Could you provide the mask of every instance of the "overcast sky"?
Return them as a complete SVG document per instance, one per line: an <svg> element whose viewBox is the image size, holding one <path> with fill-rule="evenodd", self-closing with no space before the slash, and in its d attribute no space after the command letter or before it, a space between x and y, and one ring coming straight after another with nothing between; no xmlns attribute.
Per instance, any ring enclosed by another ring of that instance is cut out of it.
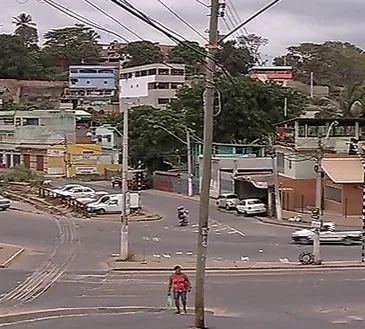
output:
<svg viewBox="0 0 365 329"><path fill-rule="evenodd" d="M269 43L261 52L270 58L283 53L288 45L295 45L304 41L321 42L327 40L338 40L349 41L365 49L365 39L362 34L365 29L365 0L282 0L276 7L270 10L245 27L248 31L269 39ZM39 29L41 35L49 29L73 25L76 21L48 5L42 0L0 0L0 24L2 33L8 33L13 31L12 18L22 12L31 14ZM129 0L137 7L185 37L203 42L203 39L172 15L156 0ZM163 43L173 43L162 35L116 6L108 0L90 0L115 17L121 22L138 33L142 38ZM194 0L162 0L203 34L208 25L208 9ZM137 40L135 37L105 16L94 9L83 0L52 0L84 16L98 24L119 33L129 40ZM246 18L269 2L269 0L226 0L228 8L232 8L232 3L241 19ZM100 33L104 42L112 41L115 37L104 33ZM224 32L228 29L221 18L220 21L220 30ZM231 12L226 10L227 20L230 27ZM208 5L209 0L198 0Z"/></svg>

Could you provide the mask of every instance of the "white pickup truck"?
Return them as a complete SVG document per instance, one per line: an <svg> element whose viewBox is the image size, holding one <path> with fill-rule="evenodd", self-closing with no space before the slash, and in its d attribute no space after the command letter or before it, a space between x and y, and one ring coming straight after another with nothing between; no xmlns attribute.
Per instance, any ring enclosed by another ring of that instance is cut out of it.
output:
<svg viewBox="0 0 365 329"><path fill-rule="evenodd" d="M326 244L335 244L352 245L360 242L362 238L362 231L335 231L335 224L331 222L325 222L320 231L320 242ZM312 244L315 233L315 228L309 228L307 229L303 229L297 230L293 232L291 238L293 243L304 244Z"/></svg>

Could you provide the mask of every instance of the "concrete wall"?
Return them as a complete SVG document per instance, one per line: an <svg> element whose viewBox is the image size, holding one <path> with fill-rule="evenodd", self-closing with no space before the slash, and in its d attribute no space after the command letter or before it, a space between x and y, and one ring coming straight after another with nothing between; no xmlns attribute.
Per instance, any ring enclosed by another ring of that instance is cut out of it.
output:
<svg viewBox="0 0 365 329"><path fill-rule="evenodd" d="M115 80L115 68L112 67L102 66L84 65L86 66L70 66L69 71L69 88L94 89L115 89L116 85Z"/></svg>

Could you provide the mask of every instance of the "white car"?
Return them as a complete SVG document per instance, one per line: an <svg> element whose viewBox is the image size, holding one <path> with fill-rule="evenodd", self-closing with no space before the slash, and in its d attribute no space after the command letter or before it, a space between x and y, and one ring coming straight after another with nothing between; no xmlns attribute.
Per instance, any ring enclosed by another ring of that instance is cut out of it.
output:
<svg viewBox="0 0 365 329"><path fill-rule="evenodd" d="M0 210L4 211L8 209L10 207L11 203L9 199L5 198L4 197L0 195Z"/></svg>
<svg viewBox="0 0 365 329"><path fill-rule="evenodd" d="M244 199L240 201L240 203L236 206L236 210L237 214L248 215L262 215L267 213L267 208L265 204L260 200L256 198L251 198L247 199Z"/></svg>
<svg viewBox="0 0 365 329"><path fill-rule="evenodd" d="M320 231L320 243L351 245L360 242L362 238L362 231L335 231L335 227L334 223L324 223ZM315 234L315 228L309 228L307 229L300 229L293 232L291 238L293 243L304 244L312 244Z"/></svg>
<svg viewBox="0 0 365 329"><path fill-rule="evenodd" d="M78 187L83 187L82 185L76 184L68 184L64 186L59 188L53 189L51 191L56 194L62 194L64 192L70 191L72 189L77 187L80 188Z"/></svg>
<svg viewBox="0 0 365 329"><path fill-rule="evenodd" d="M75 199L82 204L87 204L93 202L95 202L104 196L108 195L109 193L105 191L97 191L95 194L88 197L83 197Z"/></svg>
<svg viewBox="0 0 365 329"><path fill-rule="evenodd" d="M225 208L226 210L230 210L235 209L238 203L239 203L239 199L237 195L232 193L224 193L226 194L221 194L216 202L216 206L219 208Z"/></svg>
<svg viewBox="0 0 365 329"><path fill-rule="evenodd" d="M89 197L96 194L96 191L91 188L87 187L74 187L72 189L58 193L59 195L67 197L67 196L75 199L85 197Z"/></svg>

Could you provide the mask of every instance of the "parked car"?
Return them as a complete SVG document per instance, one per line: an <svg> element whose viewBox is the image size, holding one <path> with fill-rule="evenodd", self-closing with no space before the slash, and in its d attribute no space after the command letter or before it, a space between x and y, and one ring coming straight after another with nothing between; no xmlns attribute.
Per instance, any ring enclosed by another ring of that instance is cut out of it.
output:
<svg viewBox="0 0 365 329"><path fill-rule="evenodd" d="M267 212L267 208L265 204L259 199L255 198L248 198L240 201L238 205L236 206L236 210L237 214L248 215L257 215L266 214Z"/></svg>
<svg viewBox="0 0 365 329"><path fill-rule="evenodd" d="M0 195L0 210L4 211L8 209L9 208L11 204L10 200Z"/></svg>
<svg viewBox="0 0 365 329"><path fill-rule="evenodd" d="M108 195L109 193L105 191L98 191L93 195L89 195L91 196L78 198L76 200L81 203L83 204L87 204L93 202L95 202L100 199L104 196Z"/></svg>
<svg viewBox="0 0 365 329"><path fill-rule="evenodd" d="M355 244L360 242L362 238L362 231L336 231L335 227L335 223L331 222L325 222L322 227L320 231L320 243L337 244L350 245ZM309 228L307 229L300 229L293 232L291 238L293 243L306 244L312 244L315 233L315 228Z"/></svg>
<svg viewBox="0 0 365 329"><path fill-rule="evenodd" d="M57 188L50 190L56 194L63 194L61 193L69 191L74 188L79 188L84 186L77 184L68 184L64 186L63 187Z"/></svg>
<svg viewBox="0 0 365 329"><path fill-rule="evenodd" d="M86 204L88 208L91 204L91 208L107 202L112 198L117 196L117 194L106 194L104 195L99 195L98 198L90 202L84 203L85 204ZM87 199L86 197L85 199ZM88 199L90 199L89 197Z"/></svg>
<svg viewBox="0 0 365 329"><path fill-rule="evenodd" d="M227 210L237 209L236 208L240 201L237 195L235 194L229 193L225 193L227 194L221 194L216 202L216 206L219 208L224 208Z"/></svg>
<svg viewBox="0 0 365 329"><path fill-rule="evenodd" d="M96 194L96 191L91 188L87 187L75 187L71 189L66 191L59 192L58 194L62 196L68 196L72 198L77 198L88 197Z"/></svg>
<svg viewBox="0 0 365 329"><path fill-rule="evenodd" d="M101 197L97 202L87 204L87 210L92 213L102 214L111 213L121 213L123 205L123 194L116 194L114 195L110 195ZM128 213L131 211L141 209L141 203L140 194L137 192L129 192L129 198L127 199L128 203L127 202Z"/></svg>

